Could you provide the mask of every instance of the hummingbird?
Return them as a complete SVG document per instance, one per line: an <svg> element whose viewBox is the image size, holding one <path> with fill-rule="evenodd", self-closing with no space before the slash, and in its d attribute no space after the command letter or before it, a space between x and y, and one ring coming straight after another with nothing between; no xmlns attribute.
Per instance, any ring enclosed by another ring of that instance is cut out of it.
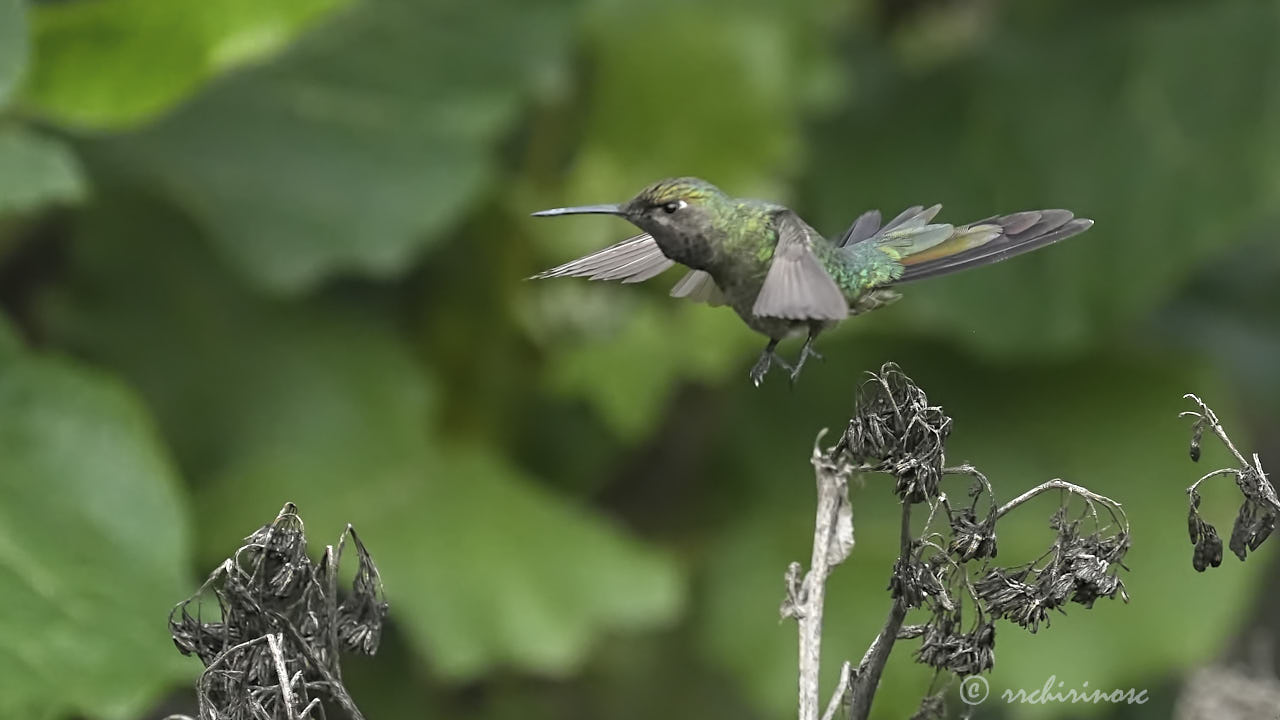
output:
<svg viewBox="0 0 1280 720"><path fill-rule="evenodd" d="M671 289L670 296L732 308L748 327L769 338L749 376L758 387L775 364L789 372L793 384L809 358L822 359L812 346L818 335L848 317L883 307L900 298L899 285L993 263L1048 245L1088 230L1094 222L1062 209L1033 210L992 217L962 225L933 222L942 205L909 207L885 224L878 209L864 212L841 235L829 240L785 206L767 201L732 197L703 179L681 176L652 183L626 202L550 209L532 213L536 217L605 213L624 218L643 232L601 250L540 273L529 278L577 277L633 283L650 279L678 263L690 269ZM797 334L807 334L796 362L788 363L776 351L781 340Z"/></svg>

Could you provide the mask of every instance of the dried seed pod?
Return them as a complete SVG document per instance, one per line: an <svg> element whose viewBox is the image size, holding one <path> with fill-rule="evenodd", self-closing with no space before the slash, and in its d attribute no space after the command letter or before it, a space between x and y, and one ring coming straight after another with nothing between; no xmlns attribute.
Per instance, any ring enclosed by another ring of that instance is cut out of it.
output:
<svg viewBox="0 0 1280 720"><path fill-rule="evenodd" d="M1208 566L1217 567L1221 564L1223 553L1223 544L1215 529L1211 524L1202 523L1202 535L1193 552L1193 568L1202 573Z"/></svg>
<svg viewBox="0 0 1280 720"><path fill-rule="evenodd" d="M867 464L896 476L895 492L906 502L919 503L938 496L944 443L951 429L951 420L939 407L929 405L925 393L893 363L886 363L879 373L859 386L855 402L855 413L845 432L843 446L855 463Z"/></svg>
<svg viewBox="0 0 1280 720"><path fill-rule="evenodd" d="M1232 527L1231 535L1228 542L1228 546L1235 555L1242 561L1246 559L1249 539L1252 537L1256 520L1256 505L1247 499L1240 507Z"/></svg>
<svg viewBox="0 0 1280 720"><path fill-rule="evenodd" d="M1198 541L1193 550L1193 568L1198 572L1204 572L1208 566L1208 562L1204 547Z"/></svg>
<svg viewBox="0 0 1280 720"><path fill-rule="evenodd" d="M1276 516L1268 512L1260 518L1257 528L1249 540L1249 549L1252 551L1257 549L1271 534L1275 527Z"/></svg>
<svg viewBox="0 0 1280 720"><path fill-rule="evenodd" d="M345 705L351 701L333 675L341 649L371 654L376 650L387 608L377 570L355 531L348 526L336 548L329 546L318 565L307 556L303 525L293 504L286 504L274 521L250 535L231 558L223 563L197 592L173 609L169 622L171 635L180 653L197 655L206 668L197 688L202 706L211 709L210 717L253 718L324 717L317 694ZM355 545L359 563L350 593L340 602L334 591L338 585L338 564L348 541ZM279 689L281 666L295 687L289 694ZM297 707L287 708L273 698L289 696ZM204 620L201 605L217 605L207 613L213 620ZM270 709L265 708L261 699L272 698Z"/></svg>
<svg viewBox="0 0 1280 720"><path fill-rule="evenodd" d="M1037 631L1040 623L1047 621L1047 607L1037 588L1023 581L1021 572L1011 574L1000 568L995 568L975 584L975 590L992 617L1008 619L1033 633Z"/></svg>

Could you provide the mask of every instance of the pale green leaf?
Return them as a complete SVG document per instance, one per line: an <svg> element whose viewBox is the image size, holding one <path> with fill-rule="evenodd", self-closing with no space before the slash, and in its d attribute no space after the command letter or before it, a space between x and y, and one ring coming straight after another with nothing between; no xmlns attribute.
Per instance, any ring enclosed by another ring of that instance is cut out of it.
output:
<svg viewBox="0 0 1280 720"><path fill-rule="evenodd" d="M0 106L4 105L21 78L28 59L28 45L25 0L0 0Z"/></svg>
<svg viewBox="0 0 1280 720"><path fill-rule="evenodd" d="M266 58L284 47L298 33L345 4L349 0L222 0L213 3L194 0L78 0L36 5L32 16L35 58L22 99L38 113L61 124L82 129L115 129L139 124L173 107L217 73Z"/></svg>
<svg viewBox="0 0 1280 720"><path fill-rule="evenodd" d="M187 509L168 460L137 397L116 380L81 365L53 357L7 351L0 354L0 592L5 605L0 620L0 718L73 716L104 718L136 717L185 672L164 625L170 608L190 591Z"/></svg>
<svg viewBox="0 0 1280 720"><path fill-rule="evenodd" d="M79 201L86 194L79 161L66 145L60 141L19 127L0 127L0 214L32 210L46 203L67 203Z"/></svg>
<svg viewBox="0 0 1280 720"><path fill-rule="evenodd" d="M310 36L281 61L228 79L150 130L107 146L123 163L154 179L208 228L222 253L255 282L275 291L300 291L331 275L348 271L385 277L402 271L427 246L459 219L492 179L496 143L512 130L531 84L556 73L570 29L563 0L506 0L498 6L435 1L372 0Z"/></svg>

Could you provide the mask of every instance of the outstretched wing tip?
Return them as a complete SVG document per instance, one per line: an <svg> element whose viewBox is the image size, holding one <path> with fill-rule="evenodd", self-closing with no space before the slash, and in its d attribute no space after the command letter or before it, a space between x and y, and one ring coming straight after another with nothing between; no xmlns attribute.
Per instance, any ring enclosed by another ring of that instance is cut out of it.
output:
<svg viewBox="0 0 1280 720"><path fill-rule="evenodd" d="M626 282L639 282L652 278L672 266L674 262L665 256L651 236L646 233L637 235L595 252L531 276L529 279L544 279L560 277L584 277L590 280L604 280Z"/></svg>

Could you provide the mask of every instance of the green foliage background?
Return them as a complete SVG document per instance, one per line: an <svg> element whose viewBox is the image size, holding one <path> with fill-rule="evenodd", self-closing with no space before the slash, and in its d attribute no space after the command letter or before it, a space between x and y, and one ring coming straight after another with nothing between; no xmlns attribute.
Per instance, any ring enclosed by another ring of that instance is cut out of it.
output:
<svg viewBox="0 0 1280 720"><path fill-rule="evenodd" d="M287 499L299 504L316 544L354 522L380 565L394 612L383 653L353 666L353 692L372 718L777 718L794 713L794 628L775 620L786 562L807 556L812 499L808 452L819 428L842 426L862 372L896 359L957 419L951 457L980 464L1006 498L1052 476L1083 483L1126 504L1134 525L1129 603L1073 611L1036 636L1002 626L992 688L1038 688L1051 674L1071 686L1151 688L1150 717L1166 717L1181 673L1227 647L1274 562L1271 548L1200 577L1190 569L1182 488L1198 474L1186 459L1181 394L1194 389L1213 401L1246 446L1273 437L1280 420L1280 244L1280 3L1239 0L1152 2L585 0L65 0L0 4L0 718L132 718L189 707L194 663L175 654L163 625L169 608ZM521 279L629 234L616 219L530 221L527 212L547 206L621 200L658 176L702 175L733 193L785 200L830 234L867 208L943 202L948 221L1037 207L1069 207L1098 221L1088 235L1029 257L915 287L903 302L823 336L824 363L811 366L794 391L776 377L756 391L745 376L762 342L729 313L667 299L665 277L641 287ZM861 653L882 621L896 526L889 490L873 477L855 492L856 553L832 582L827 639L828 666ZM875 716L906 717L929 684L904 643L889 667ZM1000 547L1012 560L1048 539L1048 505L1005 528ZM1133 708L991 707L986 716L1132 715Z"/></svg>

